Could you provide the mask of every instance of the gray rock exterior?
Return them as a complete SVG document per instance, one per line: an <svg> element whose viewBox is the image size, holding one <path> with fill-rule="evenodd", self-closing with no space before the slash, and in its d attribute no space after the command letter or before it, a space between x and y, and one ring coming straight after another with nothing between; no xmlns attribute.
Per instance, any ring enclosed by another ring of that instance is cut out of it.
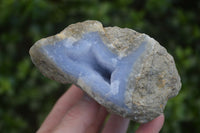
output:
<svg viewBox="0 0 200 133"><path fill-rule="evenodd" d="M82 89L99 103L107 108L109 111L130 119L140 123L145 123L159 116L163 111L168 99L177 95L181 87L181 82L175 64L173 57L167 53L166 49L160 45L157 41L145 34L139 33L133 30L127 28L111 27L105 27L104 29L100 22L90 20L70 25L57 35L42 39L38 41L31 47L30 51L31 59L38 69L47 77L61 83L74 83Z"/></svg>

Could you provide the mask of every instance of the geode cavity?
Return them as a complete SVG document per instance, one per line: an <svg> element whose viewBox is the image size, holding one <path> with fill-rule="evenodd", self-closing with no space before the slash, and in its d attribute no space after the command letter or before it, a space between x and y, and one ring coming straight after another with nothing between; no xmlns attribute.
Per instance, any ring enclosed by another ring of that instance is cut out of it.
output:
<svg viewBox="0 0 200 133"><path fill-rule="evenodd" d="M30 52L31 58L33 62L45 76L64 84L69 83L74 83L82 89L99 103L107 108L109 111L141 123L147 122L153 119L162 113L166 104L168 99L177 95L181 87L180 78L176 69L173 57L167 53L166 49L160 45L157 41L145 34L142 34L128 28L108 27L103 28L101 23L97 21L86 21L70 25L60 33L54 36L42 39L38 41L31 47Z"/></svg>

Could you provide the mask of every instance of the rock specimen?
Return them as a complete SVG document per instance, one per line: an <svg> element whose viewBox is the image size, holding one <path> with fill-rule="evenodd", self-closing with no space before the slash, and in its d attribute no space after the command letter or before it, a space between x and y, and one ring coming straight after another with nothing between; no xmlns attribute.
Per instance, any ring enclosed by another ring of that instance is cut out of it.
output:
<svg viewBox="0 0 200 133"><path fill-rule="evenodd" d="M30 52L31 58L33 62L45 76L46 76L61 83L74 83L82 89L99 103L107 108L111 112L115 113L124 117L129 118L140 123L145 123L153 119L162 113L166 104L168 99L177 95L181 87L180 78L176 69L174 61L172 56L168 54L165 48L152 38L145 34L142 34L128 28L108 27L103 28L102 24L97 21L85 21L83 22L70 25L60 33L54 36L42 39L38 41L31 47Z"/></svg>

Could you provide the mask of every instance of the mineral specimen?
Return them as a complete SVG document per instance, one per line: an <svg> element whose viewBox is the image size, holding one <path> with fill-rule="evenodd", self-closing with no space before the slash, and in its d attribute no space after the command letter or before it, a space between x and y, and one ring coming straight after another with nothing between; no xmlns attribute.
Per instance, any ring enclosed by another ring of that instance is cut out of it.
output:
<svg viewBox="0 0 200 133"><path fill-rule="evenodd" d="M128 28L108 27L103 28L102 24L97 21L86 21L70 25L60 33L54 36L42 39L38 41L31 47L30 52L31 58L33 62L45 76L46 76L61 83L73 83L80 87L100 104L106 107L109 111L141 123L145 123L153 119L162 113L166 104L168 99L177 95L181 87L180 78L176 69L173 57L167 53L166 49L160 45L157 41L145 34L142 34Z"/></svg>

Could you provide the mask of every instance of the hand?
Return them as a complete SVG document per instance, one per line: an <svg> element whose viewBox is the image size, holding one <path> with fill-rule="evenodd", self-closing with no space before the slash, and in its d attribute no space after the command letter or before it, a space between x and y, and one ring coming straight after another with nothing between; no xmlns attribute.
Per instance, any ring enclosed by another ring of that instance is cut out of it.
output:
<svg viewBox="0 0 200 133"><path fill-rule="evenodd" d="M52 110L47 117L41 126L37 133L97 133L101 131L103 132L101 133L125 133L127 130L130 121L112 113L104 126L104 123L105 119L108 114L108 113L105 108L101 106L96 102L92 99L86 96L83 91L74 85L72 85L67 92L60 97L60 98L54 106ZM137 133L158 133L162 127L164 120L164 116L162 115L148 123L144 124L141 125L136 132Z"/></svg>

